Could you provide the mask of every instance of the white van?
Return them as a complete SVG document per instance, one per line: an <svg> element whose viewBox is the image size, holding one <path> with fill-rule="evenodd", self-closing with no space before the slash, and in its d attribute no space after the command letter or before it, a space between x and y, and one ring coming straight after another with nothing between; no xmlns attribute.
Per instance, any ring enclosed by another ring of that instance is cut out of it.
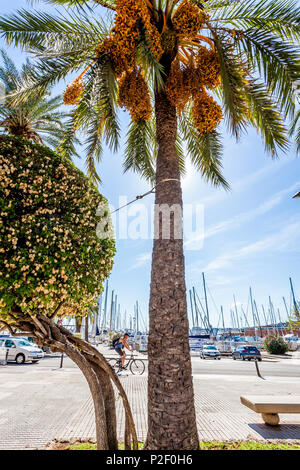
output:
<svg viewBox="0 0 300 470"><path fill-rule="evenodd" d="M22 338L0 338L0 349L5 348L5 357L8 350L8 354L7 358L8 362L14 361L18 364L23 364L24 362L28 362L37 363L40 359L44 358L44 351L34 344Z"/></svg>

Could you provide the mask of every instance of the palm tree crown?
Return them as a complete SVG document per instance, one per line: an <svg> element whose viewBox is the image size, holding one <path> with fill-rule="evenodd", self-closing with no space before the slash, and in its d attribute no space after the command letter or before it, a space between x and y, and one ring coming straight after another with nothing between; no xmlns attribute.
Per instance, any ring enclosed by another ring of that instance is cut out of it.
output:
<svg viewBox="0 0 300 470"><path fill-rule="evenodd" d="M39 59L34 75L26 78L15 97L16 103L40 90L41 94L50 85L72 72L80 70L78 78L68 86L64 95L65 104L75 104L62 147L67 151L75 131L82 130L87 133L87 161L90 174L96 176L94 158L101 158L103 137L114 151L118 147L120 132L117 107L125 107L131 114L124 165L125 170L133 169L149 179L154 179L157 147L155 137L155 122L152 111L152 103L156 92L164 88L171 103L177 107L178 117L177 149L181 170L184 171L183 141L193 163L203 176L214 184L228 186L221 173L222 146L217 126L223 117L230 131L237 139L249 124L260 133L268 151L274 156L278 150L287 150L288 142L284 121L294 116L295 108L294 86L299 74L299 56L298 52L300 11L295 0L253 0L246 2L239 0L104 0L46 0L51 3L74 8L71 14L60 13L56 15L22 10L0 21L0 31L9 43L31 49ZM115 13L110 23L106 24L95 9L98 4Z"/></svg>
<svg viewBox="0 0 300 470"><path fill-rule="evenodd" d="M50 98L50 94L46 88L42 93L32 93L29 99L18 103L14 103L13 98L14 94L27 83L27 80L31 80L34 75L34 66L27 60L19 71L6 52L3 49L0 53L2 60L2 65L0 68L0 78L2 86L2 93L0 105L0 125L7 134L24 137L36 143L44 143L49 145L54 148L58 147L63 138L65 130L65 126L64 121L68 114L60 110L63 103L60 96ZM72 153L76 153L74 148Z"/></svg>

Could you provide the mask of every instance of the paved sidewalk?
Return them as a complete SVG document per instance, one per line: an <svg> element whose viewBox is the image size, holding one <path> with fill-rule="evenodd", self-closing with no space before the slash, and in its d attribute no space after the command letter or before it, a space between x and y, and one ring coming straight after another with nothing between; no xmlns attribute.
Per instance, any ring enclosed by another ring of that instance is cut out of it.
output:
<svg viewBox="0 0 300 470"><path fill-rule="evenodd" d="M95 428L92 402L86 382L83 376L70 360L66 358L64 370L58 368L59 361L56 357L47 368L42 363L38 366L31 365L0 367L0 449L42 449L53 439L67 440L72 439L95 439ZM199 435L200 440L228 440L237 439L280 440L294 440L300 442L300 415L281 415L281 425L277 428L271 428L262 423L261 417L241 404L239 397L243 394L287 394L300 395L300 377L265 377L265 381L253 375L222 375L209 372L194 375L195 400ZM131 403L139 439L144 440L147 426L147 375L136 377L127 374L120 377ZM118 429L119 439L123 441L124 425L124 416L121 399L117 397ZM299 370L300 361L296 361L295 370Z"/></svg>
<svg viewBox="0 0 300 470"><path fill-rule="evenodd" d="M287 392L293 382L293 393L300 393L300 380L291 381L287 380L283 381L267 379L263 381L257 378L223 376L220 381L220 376L203 375L194 378L195 400L199 440L244 440L248 439L259 440L289 440L300 441L300 415L281 415L281 425L277 428L271 428L263 423L261 417L241 404L239 398L241 394L250 393L262 394L267 393L272 394L276 393L276 389ZM136 424L139 440L144 440L146 435L147 421L146 413L147 409L147 377L141 377L123 376L122 382L130 400ZM61 434L56 437L60 440L95 439L95 429L92 402L89 397L81 408L68 424ZM117 400L118 430L120 440L123 440L124 426L124 414L121 401ZM212 382L216 383L212 389Z"/></svg>

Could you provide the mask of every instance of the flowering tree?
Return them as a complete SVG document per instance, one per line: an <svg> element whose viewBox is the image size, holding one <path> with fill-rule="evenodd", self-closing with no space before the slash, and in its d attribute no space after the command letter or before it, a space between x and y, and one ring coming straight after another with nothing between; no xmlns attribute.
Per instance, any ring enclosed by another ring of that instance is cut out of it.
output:
<svg viewBox="0 0 300 470"><path fill-rule="evenodd" d="M111 380L115 383L123 399L127 418L127 447L132 433L136 447L136 436L131 413L125 393L117 377L102 355L92 346L73 335L55 320L65 317L86 315L102 290L102 283L111 271L116 246L107 229L107 237L96 233L99 222L104 226L108 224L104 218L106 201L91 182L70 162L47 148L18 137L0 136L0 324L8 329L12 335L27 334L34 337L38 344L49 346L52 350L66 353L79 367L87 379L94 401L98 447L102 449L117 449L115 400Z"/></svg>
<svg viewBox="0 0 300 470"><path fill-rule="evenodd" d="M47 3L74 8L70 17L65 14L55 16L42 12L22 11L0 20L1 35L10 43L35 51L38 58L35 77L15 94L16 101L28 98L35 89L41 90L72 72L80 71L79 77L66 88L64 102L74 107L68 134L61 147L67 149L76 131L81 130L87 132L87 162L90 175L96 179L95 158L101 158L103 137L112 150L118 149L120 130L117 109L126 108L131 116L128 132L124 163L125 170L132 169L155 183L155 207L167 206L171 210L167 230L162 229L162 219L158 211L155 220L157 231L153 251L149 311L150 323L148 349L149 365L148 400L148 432L146 449L195 449L199 447L196 422L189 344L182 228L182 197L180 177L187 155L204 178L217 186L229 187L222 174L222 147L218 125L224 119L231 134L237 138L251 125L262 137L267 151L272 155L288 148L288 137L284 122L285 117L295 118L295 84L299 77L299 35L300 13L296 0L147 0L47 0ZM106 24L102 15L104 8L113 13L113 23ZM165 232L172 234L169 238L164 237Z"/></svg>

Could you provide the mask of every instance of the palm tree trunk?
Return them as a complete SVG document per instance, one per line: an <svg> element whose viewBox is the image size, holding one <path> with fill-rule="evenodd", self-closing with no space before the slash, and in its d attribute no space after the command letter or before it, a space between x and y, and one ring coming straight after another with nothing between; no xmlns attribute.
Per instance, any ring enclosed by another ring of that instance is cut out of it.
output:
<svg viewBox="0 0 300 470"><path fill-rule="evenodd" d="M196 423L188 332L188 325L182 231L182 196L178 156L175 145L177 130L176 109L168 100L164 92L159 92L155 98L155 104L158 151L156 175L155 223L159 229L154 237L149 314L150 318L150 329L148 347L149 369L148 392L148 432L146 448L151 450L158 449L199 449L199 444ZM158 213L157 208L163 205L169 209L173 206L174 212L167 223ZM163 233L163 229L170 229L170 237Z"/></svg>

